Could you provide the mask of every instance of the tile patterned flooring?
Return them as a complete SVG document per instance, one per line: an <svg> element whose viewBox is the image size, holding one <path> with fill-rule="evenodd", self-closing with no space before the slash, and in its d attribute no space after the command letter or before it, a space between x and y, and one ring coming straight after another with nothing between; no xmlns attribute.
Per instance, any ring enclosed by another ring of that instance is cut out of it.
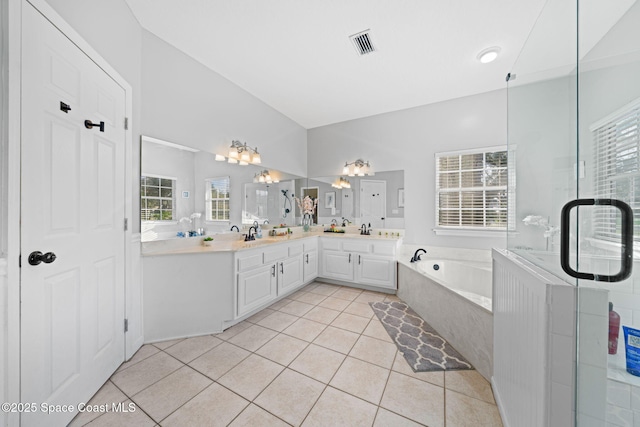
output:
<svg viewBox="0 0 640 427"><path fill-rule="evenodd" d="M90 403L134 402L138 410L128 413L81 413L72 421L71 426L157 426L410 426L502 426L490 384L475 371L412 372L367 302L399 300L396 296L315 282L219 334L144 345L129 362L124 363L94 396Z"/></svg>

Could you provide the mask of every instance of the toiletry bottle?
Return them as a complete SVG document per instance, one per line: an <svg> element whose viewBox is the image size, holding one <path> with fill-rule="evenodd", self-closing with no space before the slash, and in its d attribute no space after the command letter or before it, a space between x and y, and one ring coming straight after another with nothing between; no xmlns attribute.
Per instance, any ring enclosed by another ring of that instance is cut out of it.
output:
<svg viewBox="0 0 640 427"><path fill-rule="evenodd" d="M261 237L262 239L262 229L260 225L258 225L256 233L256 238L260 239Z"/></svg>
<svg viewBox="0 0 640 427"><path fill-rule="evenodd" d="M620 317L618 313L613 310L613 303L609 301L609 324L608 347L608 354L616 354L617 352L618 340L620 324Z"/></svg>

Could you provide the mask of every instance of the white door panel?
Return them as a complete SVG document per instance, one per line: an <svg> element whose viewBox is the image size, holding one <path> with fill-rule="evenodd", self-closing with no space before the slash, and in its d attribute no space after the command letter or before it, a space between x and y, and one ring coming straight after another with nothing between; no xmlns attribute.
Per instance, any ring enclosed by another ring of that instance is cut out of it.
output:
<svg viewBox="0 0 640 427"><path fill-rule="evenodd" d="M124 360L124 187L125 133L124 129L125 91L30 5L24 1L22 44L22 146L21 248L22 255L21 286L21 398L23 402L76 405L89 399ZM64 425L76 414L62 413L46 415L39 412L21 415L22 425ZM32 251L55 252L57 259L49 264L29 265L28 256ZM85 120L106 122L104 131L84 127ZM68 112L61 111L61 101L72 107Z"/></svg>
<svg viewBox="0 0 640 427"><path fill-rule="evenodd" d="M361 224L371 225L372 228L384 228L384 222L386 214L386 181L362 180L360 184L360 208Z"/></svg>

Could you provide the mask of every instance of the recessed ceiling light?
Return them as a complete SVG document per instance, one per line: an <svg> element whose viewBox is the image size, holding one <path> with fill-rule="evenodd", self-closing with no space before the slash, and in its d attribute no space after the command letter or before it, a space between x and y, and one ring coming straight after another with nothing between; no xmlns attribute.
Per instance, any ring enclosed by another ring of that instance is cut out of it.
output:
<svg viewBox="0 0 640 427"><path fill-rule="evenodd" d="M497 58L499 51L500 53L500 48L498 47L491 47L481 51L478 55L477 58L480 62L484 64L489 63L493 61Z"/></svg>

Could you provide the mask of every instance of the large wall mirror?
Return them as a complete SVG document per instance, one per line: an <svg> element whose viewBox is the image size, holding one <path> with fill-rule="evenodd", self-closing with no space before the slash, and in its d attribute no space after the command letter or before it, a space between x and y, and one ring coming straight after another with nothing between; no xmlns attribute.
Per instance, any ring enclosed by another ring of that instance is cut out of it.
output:
<svg viewBox="0 0 640 427"><path fill-rule="evenodd" d="M303 194L317 195L319 199L318 206L314 222L321 224L330 224L333 219L340 223L345 219L356 225L367 224L374 228L404 229L404 170L396 171L377 172L372 176L336 176L309 178L296 189L298 193Z"/></svg>
<svg viewBox="0 0 640 427"><path fill-rule="evenodd" d="M216 161L214 154L187 146L146 136L141 136L141 223L142 241L170 239L202 233L209 234L228 232L233 225L251 224L255 221L262 223L296 225L296 211L293 198L297 181L306 182L305 178L280 172L261 165L242 166Z"/></svg>

